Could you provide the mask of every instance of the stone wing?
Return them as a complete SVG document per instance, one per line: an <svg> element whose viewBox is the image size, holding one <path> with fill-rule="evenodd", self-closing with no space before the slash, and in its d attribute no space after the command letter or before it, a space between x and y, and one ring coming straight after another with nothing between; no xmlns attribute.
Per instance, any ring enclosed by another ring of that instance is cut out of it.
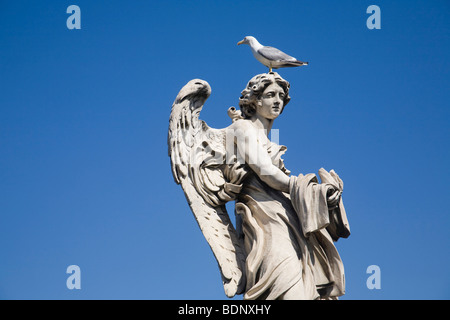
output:
<svg viewBox="0 0 450 320"><path fill-rule="evenodd" d="M245 261L246 257L242 241L238 236L225 207L225 203L234 199L241 189L243 180L247 172L245 168L236 163L230 165L226 164L225 130L209 128L206 123L197 119L204 103L211 93L210 86L206 81L195 79L187 83L180 91L172 107L169 123L168 144L172 171L175 182L181 185L194 216L201 230L212 250L220 268L225 292L228 298L245 291Z"/></svg>

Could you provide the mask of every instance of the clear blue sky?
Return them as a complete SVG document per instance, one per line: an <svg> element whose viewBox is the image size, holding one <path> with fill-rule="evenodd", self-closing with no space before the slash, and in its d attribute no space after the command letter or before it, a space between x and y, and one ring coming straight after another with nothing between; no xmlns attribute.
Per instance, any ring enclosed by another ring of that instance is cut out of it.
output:
<svg viewBox="0 0 450 320"><path fill-rule="evenodd" d="M353 235L336 243L346 269L347 293L342 299L450 299L449 213L450 25L448 18L450 2L446 0L424 1L170 1L1 1L0 11L0 299L225 299L217 264L192 215L180 186L172 180L166 141L171 104L181 87L194 77L209 81L213 91L200 117L213 127L221 128L231 124L225 110L238 104L239 94L251 77L268 70L252 57L249 47L236 45L245 35L253 35L266 45L272 45L311 63L307 67L279 70L280 75L291 82L291 102L273 127L280 130L280 143L289 146L284 161L293 174L317 172L319 168L335 169L345 182L344 200ZM66 267L73 264L81 267L81 290L66 289ZM67 7L73 3L81 7L81 30L66 29ZM366 8L373 3L381 8L381 30L368 30ZM381 290L369 290L366 286L368 265L381 267Z"/></svg>

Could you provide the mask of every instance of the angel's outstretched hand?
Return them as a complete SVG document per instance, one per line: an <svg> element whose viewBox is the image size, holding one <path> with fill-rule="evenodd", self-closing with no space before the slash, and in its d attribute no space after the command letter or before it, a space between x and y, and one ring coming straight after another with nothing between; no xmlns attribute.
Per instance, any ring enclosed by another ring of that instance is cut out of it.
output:
<svg viewBox="0 0 450 320"><path fill-rule="evenodd" d="M327 193L327 203L330 210L333 209L338 206L342 192L338 190L331 188L330 188Z"/></svg>

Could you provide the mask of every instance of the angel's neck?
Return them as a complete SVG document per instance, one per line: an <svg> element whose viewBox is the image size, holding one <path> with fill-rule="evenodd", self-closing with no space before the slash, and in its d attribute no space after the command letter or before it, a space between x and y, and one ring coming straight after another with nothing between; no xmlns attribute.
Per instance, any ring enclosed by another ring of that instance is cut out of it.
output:
<svg viewBox="0 0 450 320"><path fill-rule="evenodd" d="M254 125L257 129L265 130L265 134L268 135L273 125L274 119L267 119L263 117L258 114L256 114L251 119Z"/></svg>

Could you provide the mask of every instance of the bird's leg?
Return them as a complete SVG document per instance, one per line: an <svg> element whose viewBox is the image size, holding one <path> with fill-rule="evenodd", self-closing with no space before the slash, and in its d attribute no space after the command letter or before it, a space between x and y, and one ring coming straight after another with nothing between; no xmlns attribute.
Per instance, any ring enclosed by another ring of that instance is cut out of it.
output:
<svg viewBox="0 0 450 320"><path fill-rule="evenodd" d="M272 66L270 63L269 68L269 73L273 72L272 71Z"/></svg>

